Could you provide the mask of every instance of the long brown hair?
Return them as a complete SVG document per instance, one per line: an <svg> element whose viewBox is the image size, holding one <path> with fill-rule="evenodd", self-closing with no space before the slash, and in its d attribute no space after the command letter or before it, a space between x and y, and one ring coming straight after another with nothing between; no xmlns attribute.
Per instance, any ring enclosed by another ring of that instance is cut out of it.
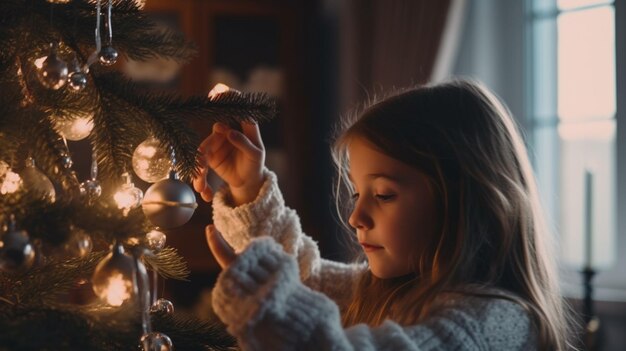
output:
<svg viewBox="0 0 626 351"><path fill-rule="evenodd" d="M467 80L457 80L438 85L418 87L396 94L370 106L336 138L333 148L333 157L338 170L337 199L343 199L342 193L352 187L347 179L348 164L346 154L350 139L356 137L364 138L386 155L412 166L425 174L437 196L441 227L439 235L414 264L416 271L410 276L386 280L377 278L368 271L361 277L350 304L342 317L346 326L361 322L377 326L387 317L406 324L415 323L427 317L436 307L436 297L443 292L492 296L489 289L497 288L513 293L514 299L530 312L542 349L565 349L566 321L563 302L559 292L556 266L552 255L551 234L547 228L539 201L533 172L523 140L511 114L497 98L479 83Z"/></svg>

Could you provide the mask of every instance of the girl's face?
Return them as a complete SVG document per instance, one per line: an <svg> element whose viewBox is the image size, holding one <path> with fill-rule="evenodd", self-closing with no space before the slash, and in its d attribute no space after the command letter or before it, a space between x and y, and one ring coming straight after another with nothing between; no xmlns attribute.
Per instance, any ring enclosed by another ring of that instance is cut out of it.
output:
<svg viewBox="0 0 626 351"><path fill-rule="evenodd" d="M436 236L438 224L435 197L425 175L419 171L374 149L369 142L362 138L354 137L348 146L348 152L350 163L350 178L355 189L353 196L354 208L348 222L356 230L358 240L367 255L371 271L378 278L389 278L398 277L416 271L416 264L421 253Z"/></svg>

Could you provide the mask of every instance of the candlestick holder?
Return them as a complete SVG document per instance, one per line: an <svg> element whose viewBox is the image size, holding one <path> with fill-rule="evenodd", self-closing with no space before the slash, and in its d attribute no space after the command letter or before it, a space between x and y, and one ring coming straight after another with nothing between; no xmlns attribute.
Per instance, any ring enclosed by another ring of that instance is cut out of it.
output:
<svg viewBox="0 0 626 351"><path fill-rule="evenodd" d="M599 317L595 315L593 295L593 285L592 281L596 273L596 272L592 267L588 266L581 271L583 278L583 285L584 291L583 298L582 313L583 323L582 340L584 344L584 349L590 351L596 351L602 349L600 344L601 338L599 337L601 324Z"/></svg>

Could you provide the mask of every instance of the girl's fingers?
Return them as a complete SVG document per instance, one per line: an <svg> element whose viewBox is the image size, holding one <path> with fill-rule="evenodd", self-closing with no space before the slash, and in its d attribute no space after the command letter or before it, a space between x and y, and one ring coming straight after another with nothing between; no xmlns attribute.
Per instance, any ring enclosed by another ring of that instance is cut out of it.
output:
<svg viewBox="0 0 626 351"><path fill-rule="evenodd" d="M225 140L225 133L230 128L219 122L213 123L213 125L211 134L202 141L199 146L198 150L203 153L208 151L209 146L214 146L217 140Z"/></svg>
<svg viewBox="0 0 626 351"><path fill-rule="evenodd" d="M237 257L237 255L233 249L223 238L221 234L217 231L213 225L207 225L205 233L207 242L210 249L219 265L223 268L227 268Z"/></svg>
<svg viewBox="0 0 626 351"><path fill-rule="evenodd" d="M235 130L230 130L227 135L228 141L234 145L237 149L241 151L247 156L251 159L256 160L261 159L263 152L263 150L256 146L247 136L242 133Z"/></svg>
<svg viewBox="0 0 626 351"><path fill-rule="evenodd" d="M208 172L208 168L202 168L198 176L193 179L193 186L196 192L200 193L202 199L207 202L211 202L213 195L213 190L206 180L206 176Z"/></svg>
<svg viewBox="0 0 626 351"><path fill-rule="evenodd" d="M226 135L221 133L212 133L209 137L207 143L206 143L204 148L205 154L210 154L214 152L223 146L227 141Z"/></svg>
<svg viewBox="0 0 626 351"><path fill-rule="evenodd" d="M207 185L204 190L200 193L202 199L206 202L208 202L212 201L213 195L213 189L207 183Z"/></svg>
<svg viewBox="0 0 626 351"><path fill-rule="evenodd" d="M199 173L198 176L194 177L194 178L192 182L195 192L202 193L207 185L206 180L206 176L208 169L204 167L202 168L201 168Z"/></svg>
<svg viewBox="0 0 626 351"><path fill-rule="evenodd" d="M245 136L258 148L262 150L263 149L263 145L259 128L258 124L254 122L242 122L241 125L242 131Z"/></svg>
<svg viewBox="0 0 626 351"><path fill-rule="evenodd" d="M227 142L218 150L211 153L207 158L208 165L214 170L218 169L232 154L235 149L234 146Z"/></svg>

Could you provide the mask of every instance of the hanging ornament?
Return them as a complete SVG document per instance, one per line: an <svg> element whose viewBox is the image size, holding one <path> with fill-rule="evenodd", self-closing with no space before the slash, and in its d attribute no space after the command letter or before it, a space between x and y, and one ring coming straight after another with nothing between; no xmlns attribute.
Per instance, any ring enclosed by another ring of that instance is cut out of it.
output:
<svg viewBox="0 0 626 351"><path fill-rule="evenodd" d="M21 187L23 182L21 178L17 173L13 172L10 166L5 162L0 160L0 194L10 194L15 192Z"/></svg>
<svg viewBox="0 0 626 351"><path fill-rule="evenodd" d="M58 57L57 51L58 47L58 43L54 42L51 45L50 53L41 64L41 68L38 69L38 76L41 83L47 88L56 90L62 87L66 83L68 76L68 70L67 63Z"/></svg>
<svg viewBox="0 0 626 351"><path fill-rule="evenodd" d="M146 234L146 242L148 247L155 253L159 252L165 247L166 241L166 235L157 227Z"/></svg>
<svg viewBox="0 0 626 351"><path fill-rule="evenodd" d="M87 112L73 116L55 117L52 120L55 131L62 137L72 141L78 141L87 137L91 132L94 126L93 115L91 112Z"/></svg>
<svg viewBox="0 0 626 351"><path fill-rule="evenodd" d="M118 52L112 47L112 29L111 18L112 0L109 0L107 10L107 30L108 36L107 45L100 50L99 57L100 62L104 65L109 66L115 64L117 61L118 56Z"/></svg>
<svg viewBox="0 0 626 351"><path fill-rule="evenodd" d="M140 207L143 194L142 190L134 186L130 174L126 171L122 176L124 180L124 183L119 191L114 195L114 199L117 204L118 208L123 210L124 217L129 214L130 210Z"/></svg>
<svg viewBox="0 0 626 351"><path fill-rule="evenodd" d="M92 252L93 246L93 242L90 236L85 232L82 229L76 228L72 226L70 229L73 233L69 240L65 243L64 248L67 253L70 257L84 257Z"/></svg>
<svg viewBox="0 0 626 351"><path fill-rule="evenodd" d="M70 71L68 75L68 85L72 90L77 92L82 90L86 87L87 83L87 77L85 73L81 68L76 55L74 53L74 57L72 62Z"/></svg>
<svg viewBox="0 0 626 351"><path fill-rule="evenodd" d="M52 183L46 175L39 170L36 166L33 157L27 157L26 164L21 176L23 180L24 186L30 191L34 193L43 195L47 198L54 203L56 194L55 189Z"/></svg>
<svg viewBox="0 0 626 351"><path fill-rule="evenodd" d="M142 204L143 212L154 225L167 229L177 227L186 223L192 216L197 206L195 195L192 189L186 184L179 180L175 171L171 171L168 179L162 180L152 185L147 191Z"/></svg>
<svg viewBox="0 0 626 351"><path fill-rule="evenodd" d="M99 56L99 59L102 64L106 66L110 66L116 63L117 61L118 56L118 52L111 46L106 46L101 49Z"/></svg>
<svg viewBox="0 0 626 351"><path fill-rule="evenodd" d="M73 161L69 155L67 154L63 154L61 158L61 160L62 164L65 169L70 169L73 165Z"/></svg>
<svg viewBox="0 0 626 351"><path fill-rule="evenodd" d="M133 152L132 161L133 170L138 177L146 182L153 183L157 182L168 177L170 169L172 169L172 161L166 148L164 148L156 138L150 137L140 144L137 147Z"/></svg>
<svg viewBox="0 0 626 351"><path fill-rule="evenodd" d="M166 299L160 298L155 303L154 302L150 308L150 312L155 313L164 313L170 315L174 314L174 306L172 302Z"/></svg>
<svg viewBox="0 0 626 351"><path fill-rule="evenodd" d="M143 351L168 351L173 350L173 345L171 339L166 335L162 333L158 332L149 332L151 333L144 334L141 338L141 346Z"/></svg>
<svg viewBox="0 0 626 351"><path fill-rule="evenodd" d="M8 231L4 234L0 243L0 270L13 272L26 270L32 266L35 260L35 250L29 239L28 233L23 230L16 230L13 215L8 226Z"/></svg>
<svg viewBox="0 0 626 351"><path fill-rule="evenodd" d="M133 257L125 253L122 243L115 243L112 249L112 252L99 262L92 276L92 283L95 294L104 301L113 306L119 306L125 301L131 298L137 291L135 275L135 261Z"/></svg>
<svg viewBox="0 0 626 351"><path fill-rule="evenodd" d="M92 154L91 175L91 179L85 181L80 184L80 193L82 198L85 199L88 204L93 204L96 199L100 197L102 193L102 189L98 180L97 179L98 170L96 153L94 149Z"/></svg>

